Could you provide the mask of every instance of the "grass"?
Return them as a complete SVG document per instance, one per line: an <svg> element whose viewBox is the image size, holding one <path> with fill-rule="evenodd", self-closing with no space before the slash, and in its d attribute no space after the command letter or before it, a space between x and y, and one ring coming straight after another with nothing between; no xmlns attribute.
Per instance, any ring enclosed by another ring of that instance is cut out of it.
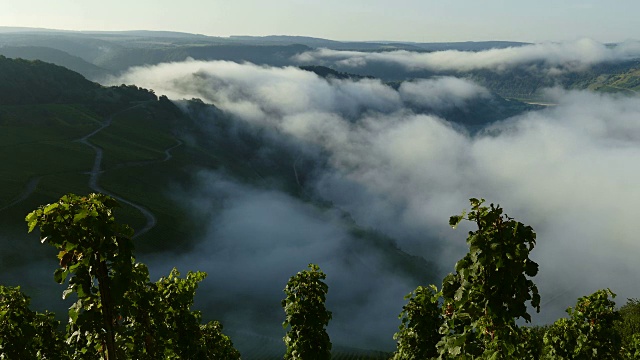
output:
<svg viewBox="0 0 640 360"><path fill-rule="evenodd" d="M166 162L151 164L144 166L133 166L119 168L105 172L101 179L101 184L105 189L133 202L144 206L152 211L158 220L157 225L147 234L138 239L136 246L139 251L145 252L175 247L176 239L185 241L193 236L197 228L185 214L183 209L170 198L169 190L173 184L179 182L179 174L173 179L172 174L180 173L180 163L172 159ZM135 228L141 228L144 224L142 217L137 211L131 212L123 211L123 220Z"/></svg>
<svg viewBox="0 0 640 360"><path fill-rule="evenodd" d="M21 223L25 214L41 204L49 203L70 192L81 194L92 192L88 186L89 172L93 165L95 154L94 150L76 140L88 134L102 124L102 120L81 106L52 104L27 106L0 106L0 161L3 165L0 171L0 210L21 199L20 203L0 211L1 219L11 219L10 223ZM113 117L111 125L90 139L104 150L103 169L111 170L103 173L100 182L103 187L150 209L159 218L159 228L152 231L167 243L170 239L181 238L185 231L184 227L165 225L180 223L175 217L181 213L166 195L167 178L176 170L171 167L172 162L142 166L139 162L164 160L166 149L175 145L177 141L170 131L170 124L155 116L153 109L143 105L117 114ZM119 219L135 228L143 227L146 221L137 210L124 204L118 212ZM38 182L31 194L27 194L28 184L32 179Z"/></svg>
<svg viewBox="0 0 640 360"><path fill-rule="evenodd" d="M81 106L67 105L36 105L32 106L0 106L0 163L4 164L0 170L0 225L4 224L3 233L10 230L17 236L23 236L25 230L23 218L26 214L40 205L52 202L68 193L85 194L91 192L88 185L89 173L95 158L94 150L76 140L98 128L103 120ZM150 210L157 218L157 226L137 241L138 252L149 252L174 248L183 245L197 234L198 227L169 196L168 190L173 182L184 182L187 177L183 170L195 159L180 146L172 150L173 159L165 162L166 150L179 143L172 133L172 117L164 114L153 103L139 105L114 115L110 126L88 139L103 149L102 173L99 182L103 188ZM135 229L141 229L147 221L137 209L123 203L116 215L120 222L129 224ZM35 181L37 185L31 190L28 184Z"/></svg>
<svg viewBox="0 0 640 360"><path fill-rule="evenodd" d="M113 118L110 126L99 132L90 139L92 143L104 149L103 168L108 169L127 163L161 160L165 157L165 150L176 144L176 139L170 132L169 125L159 119L155 118L153 112L143 105L117 114Z"/></svg>
<svg viewBox="0 0 640 360"><path fill-rule="evenodd" d="M47 175L62 174L72 174L84 172L91 168L94 156L91 149L79 143L55 141L53 142L41 142L34 144L13 146L10 151L0 152L0 163L4 164L0 172L0 207L16 198L23 189L17 185L28 183L30 179ZM67 188L66 184L62 184L62 188Z"/></svg>
<svg viewBox="0 0 640 360"><path fill-rule="evenodd" d="M32 106L0 106L0 161L3 165L0 171L0 209L20 196L29 180L39 176L44 178L39 182L44 185L48 181L44 176L57 174L73 174L85 171L91 168L94 157L94 151L81 143L71 141L93 130L99 125L99 120L89 112L78 106L68 105L36 105ZM61 184L59 189L68 188L66 181Z"/></svg>

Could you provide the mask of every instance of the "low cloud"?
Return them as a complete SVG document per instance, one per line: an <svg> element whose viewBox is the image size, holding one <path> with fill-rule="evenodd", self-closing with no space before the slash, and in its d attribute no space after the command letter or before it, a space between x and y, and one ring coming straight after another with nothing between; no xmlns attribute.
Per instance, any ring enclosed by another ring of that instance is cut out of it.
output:
<svg viewBox="0 0 640 360"><path fill-rule="evenodd" d="M407 103L413 105L441 110L457 107L464 107L467 101L479 99L489 99L491 95L487 89L470 81L453 77L441 77L433 79L422 79L409 82L403 82L400 86L398 90L402 99Z"/></svg>
<svg viewBox="0 0 640 360"><path fill-rule="evenodd" d="M208 62L200 61L188 61L181 63L167 63L149 67L134 68L114 82L140 83L172 98L198 98L221 105L226 110L247 120L261 121L273 116L282 116L313 112L335 112L346 115L355 114L362 109L382 111L392 111L401 107L401 102L397 93L377 80L365 80L357 82L338 80L326 81L313 73L293 67L275 68L221 61ZM158 73L164 74L162 78L157 77Z"/></svg>
<svg viewBox="0 0 640 360"><path fill-rule="evenodd" d="M315 64L336 65L342 68L358 68L374 63L398 64L409 70L450 71L468 71L485 69L497 71L503 71L514 67L539 64L547 71L554 73L565 70L574 71L584 69L596 63L628 60L640 57L640 41L629 41L611 46L588 39L582 39L573 42L553 43L543 43L474 52L451 50L419 53L407 51L374 52L342 51L326 49L320 49L303 53L295 56L293 60L303 64Z"/></svg>
<svg viewBox="0 0 640 360"><path fill-rule="evenodd" d="M358 248L334 210L323 211L282 193L240 184L219 173L203 170L198 176L198 187L173 191L175 195L185 206L185 211L205 220L206 233L190 252L177 257L160 254L145 259L157 278L167 273L172 266L208 272L208 277L199 290L197 305L207 309L208 316L214 316L232 329L267 334L276 338L283 333L281 324L284 319L284 313L280 303L284 296L283 290L289 278L299 271L306 269L309 263L317 263L327 275L329 290L327 308L333 312L333 321L328 330L335 342L354 346L380 348L380 334L386 331L388 341L397 328L396 316L403 303L402 297L413 288L405 279L386 270L375 251ZM371 314L384 314L380 319ZM386 342L386 348L390 348L391 340Z"/></svg>
<svg viewBox="0 0 640 360"><path fill-rule="evenodd" d="M467 207L469 197L481 197L503 206L508 214L531 226L538 232L538 244L532 256L541 264L541 273L535 280L542 292L544 308L538 322L555 320L578 297L609 286L623 298L640 296L634 285L640 268L634 256L640 249L637 239L640 225L636 220L640 193L636 180L640 175L637 160L640 156L640 102L635 98L553 89L546 96L558 106L532 111L496 124L473 136L432 113L416 113L411 106L417 103L434 107L465 103L469 98L486 96L486 91L470 82L448 78L404 84L397 91L378 81L326 80L295 68L269 68L247 64L190 62L131 69L120 82L131 82L176 99L198 97L219 107L240 123L268 130L271 142L290 143L291 154L304 153L306 147L320 148L322 166L307 174L306 190L350 213L358 224L392 235L403 250L438 261L442 269L452 272L455 261L466 253L465 229L454 231L448 227L447 218ZM330 217L281 194L244 191L229 190L234 199L224 211L211 216L209 238L229 239L216 244L201 243L206 247L182 258L194 265L207 254L212 258L235 259L222 253L236 251L237 264L224 264L244 281L272 273L282 285L271 289L257 287L275 299L287 277L316 259L334 281L347 283L356 277L369 286L369 303L359 317L386 321L374 306L397 307L395 291L385 292L379 287L405 287L396 276L385 277L378 287L376 279L358 275L365 268L351 268L332 257L348 237ZM493 50L480 55L467 54L482 66L509 66L532 58L543 59L542 49L557 49L555 58L546 56L545 61L554 66L568 59L584 64L631 55L634 43L612 49L590 41L580 41L567 48L576 50L572 56L565 54L566 45L537 45L524 49ZM202 188L184 198L188 205L195 199L205 204L214 203L219 196L206 190L221 180L204 181ZM344 296L343 307L356 302L347 285L336 285L340 290L328 296ZM281 242L273 259L288 258L290 265L274 264L264 251ZM271 235L252 237L244 228L262 229ZM386 327L377 333L380 344L391 339ZM512 54L499 63L492 54ZM278 219L260 219L272 209ZM250 291L239 284L230 292ZM302 236L305 228L320 236ZM588 55L579 60L580 50ZM291 236L281 234L291 230Z"/></svg>

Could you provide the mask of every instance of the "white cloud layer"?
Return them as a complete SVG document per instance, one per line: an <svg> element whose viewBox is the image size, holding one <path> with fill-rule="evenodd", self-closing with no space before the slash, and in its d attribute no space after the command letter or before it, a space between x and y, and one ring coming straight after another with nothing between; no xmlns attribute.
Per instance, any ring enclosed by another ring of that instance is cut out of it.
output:
<svg viewBox="0 0 640 360"><path fill-rule="evenodd" d="M494 49L476 52L452 50L419 53L407 51L373 52L345 51L326 49L320 49L300 54L294 57L295 61L304 64L334 64L340 66L356 68L372 63L398 64L410 70L449 71L466 71L484 69L502 71L519 66L540 63L545 69L568 70L580 70L597 63L635 59L640 57L640 41L627 41L614 46L610 46L588 39L582 39L573 42L551 43L542 43L499 49Z"/></svg>
<svg viewBox="0 0 640 360"><path fill-rule="evenodd" d="M465 230L448 229L447 218L467 207L469 197L483 197L504 207L509 215L534 227L538 234L538 245L532 256L541 264L541 273L536 279L543 296L543 321L554 320L578 297L607 286L620 294L619 300L640 296L635 285L640 267L635 255L640 251L638 214L640 166L640 101L635 98L551 89L546 95L559 105L523 115L495 125L485 132L472 136L458 130L439 117L412 113L407 106L413 103L428 104L433 107L463 104L466 99L487 96L486 90L466 81L448 78L405 84L396 91L375 80L352 81L323 79L295 68L271 68L220 62L190 62L133 69L117 82L135 83L175 99L198 97L253 125L274 130L307 146L321 147L328 156L330 168L312 178L311 190L351 213L358 223L379 229L395 237L403 249L428 257L437 256L444 270L452 272L455 261L466 252ZM483 54L469 54L467 59L449 60L457 69L472 66L506 66L530 59L544 59L556 65L568 60L586 64L634 54L633 43L613 50L587 40L568 46L574 53L567 55L565 45L535 45L522 49L492 50ZM303 241L301 254L330 254L341 235L334 230L316 230L330 238L323 246ZM250 198L243 198L242 206L236 204L229 212L238 215L251 212L255 207ZM216 231L227 231L235 239L244 239L242 233L221 225ZM427 58L410 56L418 65L429 59L429 54L420 54ZM251 225L273 230L268 222ZM310 227L322 229L325 225L312 221ZM242 230L242 216L236 216L238 228ZM406 56L402 53L389 53L384 56ZM548 57L549 50L555 51L555 57ZM390 301L377 295L378 302ZM244 246L241 240L234 240L234 244ZM284 249L298 245L286 243ZM291 213L283 218L296 218Z"/></svg>
<svg viewBox="0 0 640 360"><path fill-rule="evenodd" d="M144 260L155 270L154 278L161 276L177 265L181 269L195 269L209 273L207 281L202 284L198 296L198 303L213 308L218 319L231 328L256 332L265 331L268 335L276 337L282 332L283 311L280 303L284 296L283 291L289 277L306 268L309 263L317 263L326 274L329 293L326 305L333 313L334 320L328 328L330 335L336 339L349 339L350 346L377 347L380 333L393 334L397 326L396 316L403 304L403 295L412 290L412 286L400 276L389 273L381 266L379 254L355 246L335 211L322 211L279 192L259 189L233 182L228 178L212 171L203 171L198 174L200 187L173 191L173 196L187 204L184 211L206 216L204 240L197 245L195 250L179 256L156 255ZM388 314L383 318L374 317L370 314Z"/></svg>

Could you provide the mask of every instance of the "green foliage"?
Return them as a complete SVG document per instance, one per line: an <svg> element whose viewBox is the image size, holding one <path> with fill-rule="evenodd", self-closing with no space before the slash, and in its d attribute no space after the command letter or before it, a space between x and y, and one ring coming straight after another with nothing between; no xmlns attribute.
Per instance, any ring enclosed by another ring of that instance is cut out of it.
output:
<svg viewBox="0 0 640 360"><path fill-rule="evenodd" d="M526 326L519 329L520 333L520 345L522 348L522 358L525 359L538 360L543 353L544 349L544 336L550 326L544 325L546 326L534 326L530 327Z"/></svg>
<svg viewBox="0 0 640 360"><path fill-rule="evenodd" d="M185 278L180 278L180 273L174 268L167 277L160 278L155 284L150 282L147 267L143 264L138 263L133 266L131 286L125 295L124 303L121 308L119 324L116 335L116 346L126 358L145 359L214 359L218 358L231 359L239 359L240 355L234 348L229 338L221 333L222 327L217 321L201 325L202 316L199 311L190 311L198 284L207 276L202 272L189 272Z"/></svg>
<svg viewBox="0 0 640 360"><path fill-rule="evenodd" d="M483 206L484 200L471 199L471 212L450 217L449 223L454 228L464 220L475 222L479 230L470 232L467 241L470 247L469 253L455 265L456 273L445 276L440 294L435 286L428 288L420 287L408 296L410 300L401 313L402 325L394 337L399 343L393 359L425 359L437 357L441 359L541 359L635 359L640 358L640 301L631 298L618 312L612 299L615 295L608 289L580 298L576 306L567 310L571 317L558 320L550 327L518 327L515 320L520 318L530 323L531 317L527 310L527 302L539 312L540 298L536 285L529 279L537 274L539 266L528 257L534 247L536 236L531 228L505 215L499 206ZM437 354L433 352L433 342L439 338L433 333L441 321L440 340L437 344ZM438 312L439 297L442 297L441 319Z"/></svg>
<svg viewBox="0 0 640 360"><path fill-rule="evenodd" d="M322 281L327 277L316 264L309 264L309 270L299 272L290 278L284 290L286 298L281 302L287 317L283 323L284 328L291 327L284 338L287 349L284 360L312 360L330 359L332 345L325 329L332 317L331 312L326 310L325 303L328 286Z"/></svg>
<svg viewBox="0 0 640 360"><path fill-rule="evenodd" d="M60 267L54 273L55 282L62 283L68 280L68 288L63 293L63 298L74 292L79 299L70 307L66 341L73 357L78 359L115 358L156 359L239 359L240 355L234 348L229 338L221 333L222 327L217 321L201 325L202 316L198 311L190 311L198 284L207 276L202 272L190 272L182 279L176 269L155 283L150 282L148 269L144 264L136 263L132 254L131 229L116 222L112 211L119 205L113 198L100 194L91 194L85 197L70 194L63 197L55 203L41 207L26 216L30 232L36 227L40 228L42 243L47 242L59 250Z"/></svg>
<svg viewBox="0 0 640 360"><path fill-rule="evenodd" d="M31 311L29 307L30 299L20 291L20 287L10 287L0 286L0 359L61 359L68 358L66 353L62 336L57 330L59 322L54 319L54 314L46 312L44 314Z"/></svg>
<svg viewBox="0 0 640 360"><path fill-rule="evenodd" d="M71 344L84 349L91 349L90 353L98 354L106 348L107 358L116 359L114 326L116 322L116 311L128 288L132 266L132 253L133 245L130 238L134 233L129 227L120 225L115 221L113 210L118 204L114 199L102 194L91 194L85 198L71 194L62 197L58 202L40 207L26 216L30 233L37 225L40 229L42 243L46 242L55 247L59 252L60 267L54 273L54 280L62 284L71 274L68 287L63 294L63 298L74 292L79 299L69 310L70 322L68 326L73 340ZM103 330L96 333L96 329Z"/></svg>
<svg viewBox="0 0 640 360"><path fill-rule="evenodd" d="M414 291L404 298L409 300L408 304L403 307L403 310L399 317L402 323L399 327L399 331L393 337L397 342L397 349L393 357L394 360L418 360L436 357L437 353L436 345L440 339L438 331L442 323L441 310L438 302L441 295L435 286L433 285L427 287L420 286Z"/></svg>
<svg viewBox="0 0 640 360"><path fill-rule="evenodd" d="M444 324L439 330L443 337L438 344L440 358L524 358L526 351L521 342L522 333L516 324L516 319L521 318L530 323L531 318L527 310L527 301L539 311L540 299L536 285L529 279L538 273L538 265L528 257L535 244L535 234L531 227L525 225L505 215L499 206L483 206L484 200L470 199L472 209L469 213L450 217L450 225L455 228L463 219L475 222L479 230L470 233L467 242L470 247L469 253L455 265L456 272L445 277L442 284Z"/></svg>
<svg viewBox="0 0 640 360"><path fill-rule="evenodd" d="M639 359L640 357L640 299L628 299L627 303L618 310L620 317L619 321L617 321L615 326L616 330L620 335L623 349L631 354L636 353Z"/></svg>
<svg viewBox="0 0 640 360"><path fill-rule="evenodd" d="M20 59L9 59L0 55L0 105L67 104L83 104L87 105L96 112L103 115L110 114L129 106L131 102L142 101L153 101L158 100L153 91L141 88L134 85L122 85L118 87L103 87L99 84L86 79L81 75L66 68L37 60L31 61Z"/></svg>
<svg viewBox="0 0 640 360"><path fill-rule="evenodd" d="M200 359L227 359L231 360L240 359L240 354L234 347L230 338L222 333L223 326L217 321L212 321L208 323L200 326L201 333L200 344Z"/></svg>
<svg viewBox="0 0 640 360"><path fill-rule="evenodd" d="M622 356L627 359L640 359L640 333L635 333L628 338L625 344L622 349Z"/></svg>
<svg viewBox="0 0 640 360"><path fill-rule="evenodd" d="M575 308L567 308L568 318L561 318L552 325L544 336L545 350L545 358L552 359L617 359L621 357L621 346L620 337L614 326L620 315L615 309L615 303L608 298L616 296L610 289L596 291L591 295L579 298Z"/></svg>

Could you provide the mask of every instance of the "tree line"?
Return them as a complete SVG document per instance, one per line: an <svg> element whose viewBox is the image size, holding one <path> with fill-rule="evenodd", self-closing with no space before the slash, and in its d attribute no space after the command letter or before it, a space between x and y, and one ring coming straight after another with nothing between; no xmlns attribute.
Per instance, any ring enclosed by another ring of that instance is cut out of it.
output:
<svg viewBox="0 0 640 360"><path fill-rule="evenodd" d="M67 285L62 298L75 294L76 300L69 309L65 331L59 331L60 324L50 312L41 313L30 310L28 297L17 287L0 286L0 359L240 359L240 355L218 321L203 323L201 312L191 310L196 289L207 274L200 272L190 272L183 278L175 268L168 276L151 283L147 266L134 260L131 228L116 221L113 210L119 205L113 198L102 194L77 195L69 194L54 203L42 206L26 216L29 232L39 228L41 241L55 247L58 252L59 266L54 273L54 281ZM485 205L484 200L472 199L470 212L450 217L450 225L455 228L461 221L472 221L478 229L468 234L469 252L455 264L454 272L444 277L440 290L435 285L421 286L406 296L407 303L401 310L399 331L393 336L398 346L391 359L640 359L640 300L632 299L617 310L612 290L604 289L578 299L576 306L567 310L568 316L548 326L536 327L518 325L518 321L531 322L530 309L540 310L540 295L532 279L538 272L538 264L528 257L536 243L536 235L532 228L506 215L500 206ZM328 290L325 275L316 264L310 264L308 268L291 277L285 286L283 302L286 352L283 359L330 359L332 345L326 330L332 315L324 306Z"/></svg>

